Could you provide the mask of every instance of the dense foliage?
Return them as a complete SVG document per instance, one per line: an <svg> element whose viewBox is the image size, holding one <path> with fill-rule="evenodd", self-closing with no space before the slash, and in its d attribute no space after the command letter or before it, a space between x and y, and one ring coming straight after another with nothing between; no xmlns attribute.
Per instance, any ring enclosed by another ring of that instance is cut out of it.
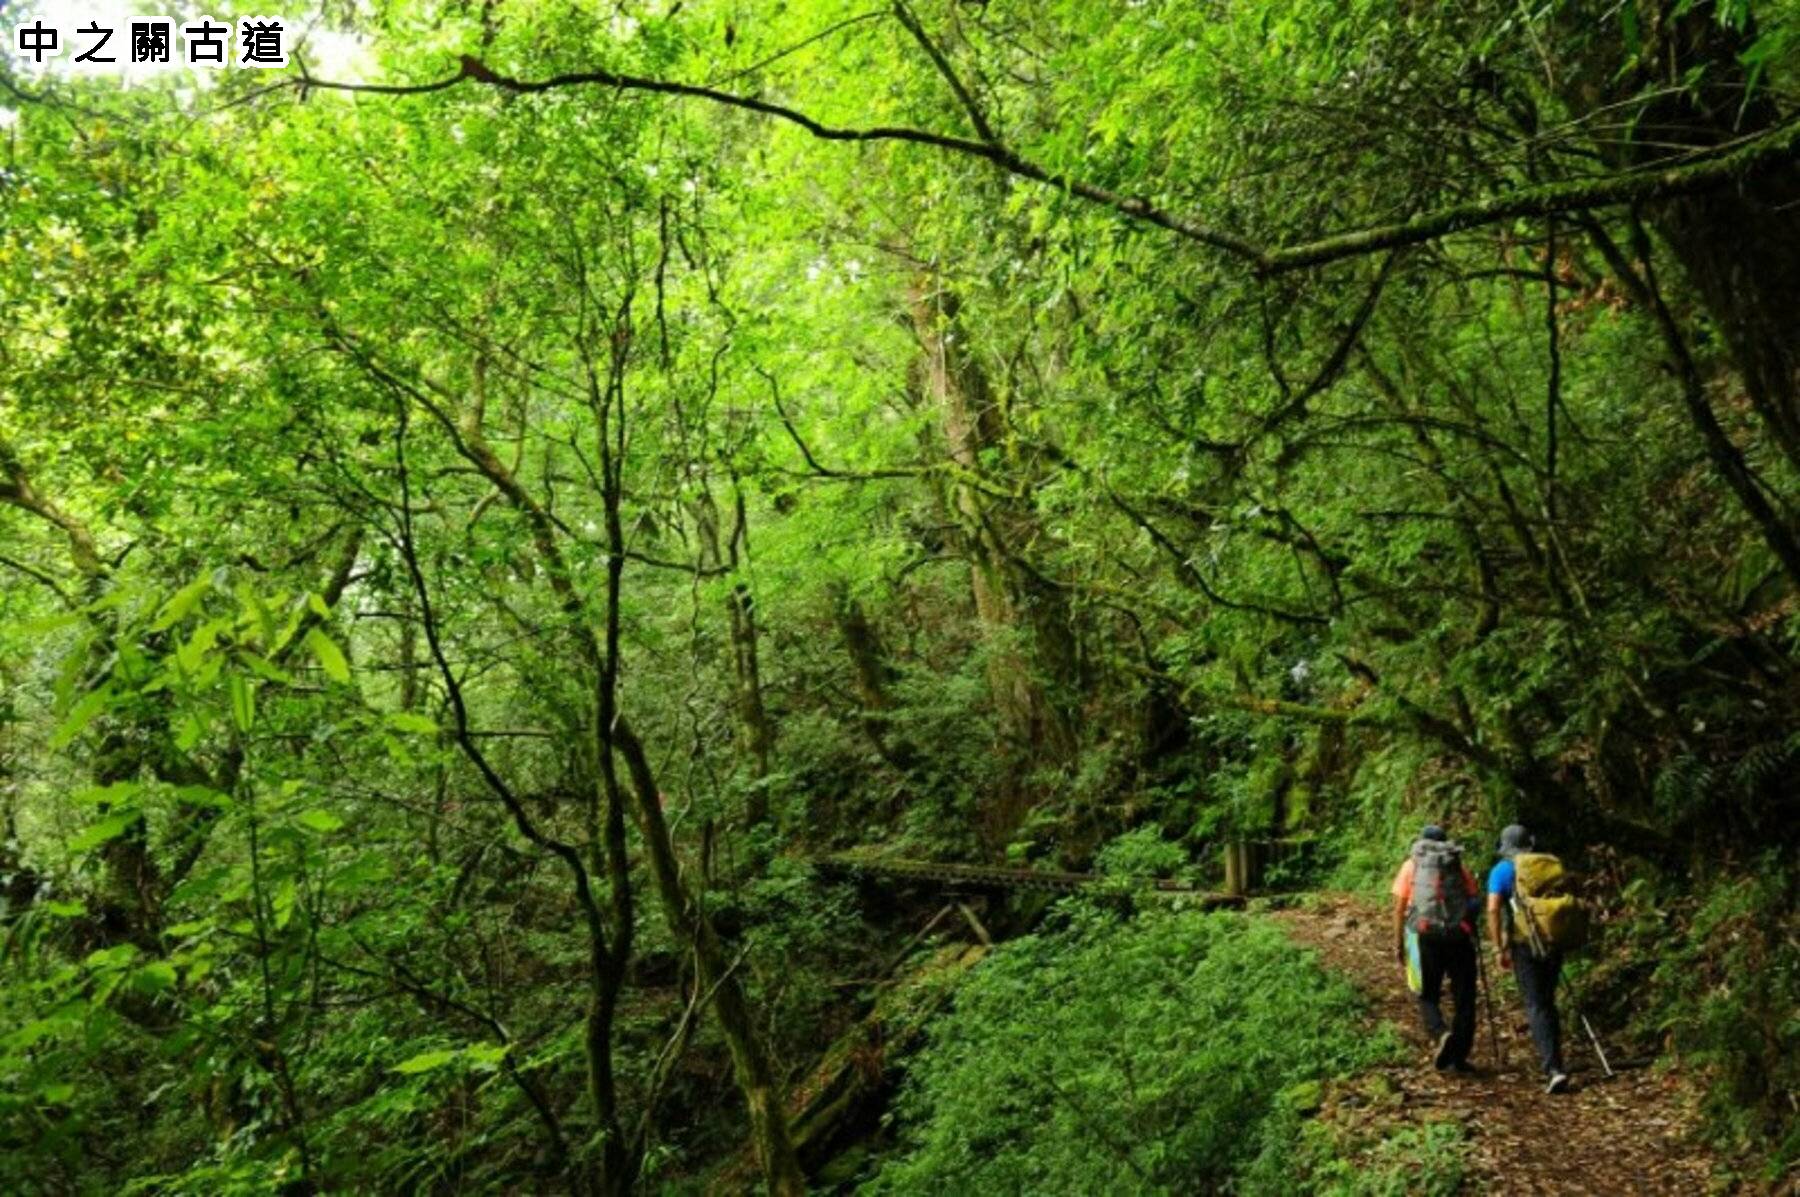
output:
<svg viewBox="0 0 1800 1197"><path fill-rule="evenodd" d="M823 1047L861 1021L941 900L860 890L811 868L828 851L1215 878L1225 839L1284 840L1277 879L1375 881L1422 815L1449 820L1471 844L1521 817L1608 894L1612 933L1587 979L1594 1007L1709 1083L1713 1129L1774 1175L1795 1167L1796 831L1800 825L1800 14L1792 0L1120 2L470 3L334 0L287 14L309 31L288 71L89 73L7 57L0 78L0 1191L25 1192L582 1191L800 1188L826 1150L785 1118ZM1082 926L996 952L923 1058L881 1186L922 1188L965 1173L957 1137L1022 1126L1037 1148L984 1160L1003 1188L1066 1166L1094 1133L1049 1086L1142 1122L1128 1156L1165 1186L1251 1167L1216 1118L1280 1115L1275 1092L1234 1088L1185 1009L1136 993L1144 1031L1079 1075L1039 1071L1012 1106L960 1121L958 1068L1018 1041L1022 1002L1072 1043L1110 1032L1111 999L1082 961L1164 971L1226 1025L1259 1025L1213 972L1233 962L1267 976L1254 1009L1291 1009L1295 1038L1257 1058L1286 1083L1348 1064L1338 995L1255 927L1164 919ZM1151 1110L1120 1100L1122 1069L1156 1057L1160 1079L1206 1078ZM57 5L10 4L0 25L56 14ZM984 912L1001 932L1030 922L1020 906Z"/></svg>
<svg viewBox="0 0 1800 1197"><path fill-rule="evenodd" d="M935 1024L929 1046L908 1069L910 1087L899 1109L915 1141L867 1187L874 1192L1073 1192L1170 1193L1215 1191L1266 1151L1278 1177L1293 1148L1287 1124L1274 1116L1290 1091L1331 1073L1387 1058L1397 1051L1395 1040L1367 1034L1347 982L1328 980L1274 926L1227 915L1149 914L1125 924L1101 912L1077 908L1067 930L1008 943L961 988L954 1013Z"/></svg>

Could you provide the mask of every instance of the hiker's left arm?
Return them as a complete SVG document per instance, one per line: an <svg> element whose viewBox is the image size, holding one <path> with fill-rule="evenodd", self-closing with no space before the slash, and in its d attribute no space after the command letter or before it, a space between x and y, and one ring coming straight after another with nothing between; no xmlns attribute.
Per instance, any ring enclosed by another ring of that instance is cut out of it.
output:
<svg viewBox="0 0 1800 1197"><path fill-rule="evenodd" d="M1405 895L1395 895L1394 904L1394 935L1397 957L1403 964L1406 959L1405 929L1408 900Z"/></svg>

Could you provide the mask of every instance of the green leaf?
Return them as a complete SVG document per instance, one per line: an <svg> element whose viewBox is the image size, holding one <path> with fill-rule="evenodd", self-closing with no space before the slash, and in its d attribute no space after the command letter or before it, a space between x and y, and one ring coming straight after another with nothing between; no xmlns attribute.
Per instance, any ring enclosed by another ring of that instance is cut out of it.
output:
<svg viewBox="0 0 1800 1197"><path fill-rule="evenodd" d="M346 658L335 642L320 629L312 628L306 633L305 642L328 677L341 684L350 682L350 669Z"/></svg>
<svg viewBox="0 0 1800 1197"><path fill-rule="evenodd" d="M327 887L335 893L348 893L367 886L387 881L392 876L393 867L378 851L364 854L340 870L327 880Z"/></svg>
<svg viewBox="0 0 1800 1197"><path fill-rule="evenodd" d="M390 757L399 767L408 768L414 764L414 759L407 747L405 742L394 736L383 734L380 741Z"/></svg>
<svg viewBox="0 0 1800 1197"><path fill-rule="evenodd" d="M83 963L90 969L115 968L131 961L136 957L138 950L133 944L119 944L110 948L97 950L88 955Z"/></svg>
<svg viewBox="0 0 1800 1197"><path fill-rule="evenodd" d="M189 785L175 788L174 794L183 805L225 809L231 805L231 797L210 787L201 785Z"/></svg>
<svg viewBox="0 0 1800 1197"><path fill-rule="evenodd" d="M180 719L174 735L174 741L177 748L184 753L195 747L203 736L205 728L201 719L194 712L184 712Z"/></svg>
<svg viewBox="0 0 1800 1197"><path fill-rule="evenodd" d="M49 746L51 750L56 751L66 747L105 709L111 698L110 686L102 686L85 694L73 707L50 739Z"/></svg>
<svg viewBox="0 0 1800 1197"><path fill-rule="evenodd" d="M323 597L315 592L308 592L307 601L309 608L321 619L330 618L330 609Z"/></svg>
<svg viewBox="0 0 1800 1197"><path fill-rule="evenodd" d="M19 1051L29 1047L60 1029L57 1021L50 1019L37 1019L23 1024L0 1040L0 1045L10 1051Z"/></svg>
<svg viewBox="0 0 1800 1197"><path fill-rule="evenodd" d="M292 876L282 880L271 899L270 906L273 916L274 925L278 930L285 929L290 922L297 897L297 882Z"/></svg>
<svg viewBox="0 0 1800 1197"><path fill-rule="evenodd" d="M240 661L260 677L278 684L290 686L294 684L294 678L262 656L244 649L239 649L237 655Z"/></svg>
<svg viewBox="0 0 1800 1197"><path fill-rule="evenodd" d="M423 735L435 735L439 729L435 721L426 716L411 712L397 711L385 715L387 725L397 731Z"/></svg>
<svg viewBox="0 0 1800 1197"><path fill-rule="evenodd" d="M27 636L42 637L78 622L82 618L78 612L65 612L12 625Z"/></svg>
<svg viewBox="0 0 1800 1197"><path fill-rule="evenodd" d="M438 1069L456 1060L461 1053L456 1050L435 1050L416 1055L394 1067L392 1071L404 1074L416 1074Z"/></svg>
<svg viewBox="0 0 1800 1197"><path fill-rule="evenodd" d="M464 1053L473 1067L492 1070L498 1068L510 1049L510 1045L490 1043L479 1043L467 1047Z"/></svg>
<svg viewBox="0 0 1800 1197"><path fill-rule="evenodd" d="M344 823L342 819L324 810L312 809L301 813L295 817L295 822L306 828L323 834L335 831L343 827Z"/></svg>
<svg viewBox="0 0 1800 1197"><path fill-rule="evenodd" d="M141 788L140 783L129 781L121 781L102 786L89 786L76 791L70 796L73 802L84 805L117 804L125 801L137 793Z"/></svg>
<svg viewBox="0 0 1800 1197"><path fill-rule="evenodd" d="M178 623L191 612L211 584L210 575L204 575L178 590L164 605L152 626L152 631L163 631Z"/></svg>
<svg viewBox="0 0 1800 1197"><path fill-rule="evenodd" d="M176 980L176 971L174 966L164 961L154 961L138 969L131 979L131 985L141 993L152 994L160 992L173 986Z"/></svg>
<svg viewBox="0 0 1800 1197"><path fill-rule="evenodd" d="M269 644L275 641L276 627L272 614L261 596L246 581L240 581L234 590L240 604L241 614L240 622L247 628L254 628L260 635L264 644Z"/></svg>
<svg viewBox="0 0 1800 1197"><path fill-rule="evenodd" d="M254 724L255 710L254 684L242 675L234 673L230 675L228 682L233 720L240 733L248 733Z"/></svg>
<svg viewBox="0 0 1800 1197"><path fill-rule="evenodd" d="M141 812L134 807L113 812L67 841L67 848L73 852L84 852L89 851L116 838L141 818Z"/></svg>
<svg viewBox="0 0 1800 1197"><path fill-rule="evenodd" d="M85 903L78 901L48 901L40 904L39 909L43 912L53 917L68 918L78 917L86 913Z"/></svg>
<svg viewBox="0 0 1800 1197"><path fill-rule="evenodd" d="M298 631L306 612L304 605L295 605L290 609L282 626L273 642L266 646L266 652L271 655L283 652L291 642Z"/></svg>
<svg viewBox="0 0 1800 1197"><path fill-rule="evenodd" d="M216 619L200 624L177 651L174 658L177 669L190 674L198 673L206 661L207 655L222 633L230 627L229 620Z"/></svg>

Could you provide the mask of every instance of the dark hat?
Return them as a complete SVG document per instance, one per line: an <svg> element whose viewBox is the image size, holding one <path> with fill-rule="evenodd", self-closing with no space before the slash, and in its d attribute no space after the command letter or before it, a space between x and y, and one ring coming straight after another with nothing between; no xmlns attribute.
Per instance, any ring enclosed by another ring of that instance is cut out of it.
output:
<svg viewBox="0 0 1800 1197"><path fill-rule="evenodd" d="M1443 827L1434 823L1429 823L1424 826L1419 834L1419 839L1436 842L1443 842L1447 841L1447 835Z"/></svg>
<svg viewBox="0 0 1800 1197"><path fill-rule="evenodd" d="M1525 826L1513 823L1502 830L1497 850L1501 857L1509 858L1519 853L1530 851L1534 845L1534 838Z"/></svg>

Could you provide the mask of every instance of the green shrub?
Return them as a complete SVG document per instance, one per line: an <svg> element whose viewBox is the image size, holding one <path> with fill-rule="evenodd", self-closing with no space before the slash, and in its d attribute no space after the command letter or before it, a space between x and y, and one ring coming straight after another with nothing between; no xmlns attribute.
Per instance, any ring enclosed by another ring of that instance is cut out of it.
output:
<svg viewBox="0 0 1800 1197"><path fill-rule="evenodd" d="M1650 1001L1637 1029L1655 1034L1689 1064L1701 1067L1708 1081L1703 1107L1712 1131L1721 1141L1766 1157L1770 1177L1800 1162L1800 1126L1793 1114L1800 1105L1800 957L1800 919L1794 914L1795 875L1776 853L1771 853L1701 893L1691 918L1670 920L1648 886L1637 886L1626 894L1632 904L1621 924L1618 954L1652 962Z"/></svg>
<svg viewBox="0 0 1800 1197"><path fill-rule="evenodd" d="M1181 845L1165 839L1162 825L1151 823L1116 837L1098 851L1094 864L1095 871L1110 877L1141 879L1174 877L1185 870L1189 863L1187 850Z"/></svg>
<svg viewBox="0 0 1800 1197"><path fill-rule="evenodd" d="M1397 1049L1391 1037L1367 1034L1359 1001L1347 983L1324 974L1272 924L1233 914L1153 911L1125 921L1085 904L1068 904L1064 928L1004 945L966 982L953 1011L933 1027L930 1043L913 1062L898 1106L904 1148L864 1190L880 1194L963 1192L1153 1193L1202 1191L1226 1183L1259 1149L1259 1128L1279 1107L1284 1089L1388 1057Z"/></svg>
<svg viewBox="0 0 1800 1197"><path fill-rule="evenodd" d="M1321 1121L1303 1121L1299 1112L1287 1111L1270 1120L1263 1129L1264 1150L1239 1179L1238 1189L1247 1197L1281 1197L1300 1191L1322 1197L1451 1197L1464 1189L1464 1128L1455 1122L1434 1122L1394 1129L1374 1142Z"/></svg>

